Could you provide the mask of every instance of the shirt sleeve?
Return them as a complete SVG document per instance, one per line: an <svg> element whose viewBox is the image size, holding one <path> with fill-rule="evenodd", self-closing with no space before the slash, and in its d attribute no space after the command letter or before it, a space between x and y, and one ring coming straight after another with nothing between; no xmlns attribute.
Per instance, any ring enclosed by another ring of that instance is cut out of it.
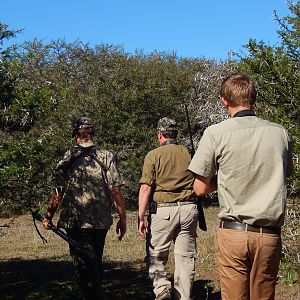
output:
<svg viewBox="0 0 300 300"><path fill-rule="evenodd" d="M118 169L114 155L112 153L108 152L107 157L107 164L108 168L107 172L107 176L109 187L110 189L117 186L121 186L125 184L125 182L123 178Z"/></svg>
<svg viewBox="0 0 300 300"><path fill-rule="evenodd" d="M140 180L140 184L147 184L151 186L155 183L155 164L152 156L150 151L146 156L144 162L141 179Z"/></svg>
<svg viewBox="0 0 300 300"><path fill-rule="evenodd" d="M56 166L53 173L53 182L56 188L57 187L63 186L65 185L68 178L67 171L68 173L68 168L70 163L71 157L71 149L67 149L62 156L58 158Z"/></svg>
<svg viewBox="0 0 300 300"><path fill-rule="evenodd" d="M210 132L209 129L206 129L200 141L196 152L189 166L189 170L198 175L205 177L211 177L216 173L215 154L215 143L213 137Z"/></svg>

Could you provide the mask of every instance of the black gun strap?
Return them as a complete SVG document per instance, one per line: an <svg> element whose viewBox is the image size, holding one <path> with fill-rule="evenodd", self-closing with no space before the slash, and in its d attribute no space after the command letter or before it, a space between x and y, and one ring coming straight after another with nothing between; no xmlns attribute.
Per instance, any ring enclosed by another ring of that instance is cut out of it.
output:
<svg viewBox="0 0 300 300"><path fill-rule="evenodd" d="M34 215L34 211L33 213L32 209L30 209L33 220L34 226L39 236L43 242L43 243L47 243L47 240L43 237L38 228L36 224L36 220Z"/></svg>

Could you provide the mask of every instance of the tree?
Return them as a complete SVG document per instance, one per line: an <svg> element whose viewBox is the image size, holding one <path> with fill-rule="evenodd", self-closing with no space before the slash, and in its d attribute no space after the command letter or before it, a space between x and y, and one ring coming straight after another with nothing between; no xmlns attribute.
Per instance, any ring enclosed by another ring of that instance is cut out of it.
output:
<svg viewBox="0 0 300 300"><path fill-rule="evenodd" d="M144 157L149 150L157 146L155 138L156 125L159 118L166 115L172 116L180 122L185 122L185 117L182 113L182 103L187 91L193 86L195 73L198 66L198 60L178 59L175 54L155 53L144 55L141 51L129 56L121 47L109 45L99 45L93 48L79 42L69 43L59 40L45 45L35 40L21 45L14 61L17 66L15 71L16 77L13 87L13 93L2 112L3 126L0 131L3 137L0 168L1 199L16 210L24 208L27 199L34 199L35 202L43 200L49 188L51 173L60 150L72 144L71 133L73 120L82 115L90 116L96 124L96 142L104 148L112 150L118 154L121 170L126 180L125 193L129 209L136 206L136 196L140 174ZM12 197L15 190L17 198Z"/></svg>
<svg viewBox="0 0 300 300"><path fill-rule="evenodd" d="M20 30L8 30L8 26L0 22L0 129L0 136L1 140L0 149L0 197L6 199L7 196L18 200L18 196L22 194L22 185L20 185L20 178L22 177L26 178L30 166L24 163L25 154L18 139L23 137L15 133L14 121L16 118L16 114L11 114L7 111L11 111L17 95L16 88L18 77L18 64L16 60L16 48L13 46L7 48L3 48L4 41L11 38L14 38ZM24 179L23 184L27 183ZM19 186L19 190L15 188Z"/></svg>
<svg viewBox="0 0 300 300"><path fill-rule="evenodd" d="M15 96L15 92L14 87L16 80L15 72L14 71L15 67L15 63L14 59L15 55L15 48L13 47L4 48L3 45L5 41L11 38L14 38L19 31L13 30L8 30L8 26L0 22L0 124L1 128L5 127L6 123L5 114L7 108L13 100Z"/></svg>
<svg viewBox="0 0 300 300"><path fill-rule="evenodd" d="M222 80L234 70L236 64L233 60L228 60L223 62L207 61L203 60L198 66L197 71L194 76L194 84L187 94L186 102L188 106L188 109L191 113L192 132L194 135L194 141L196 145L199 142L204 131L209 126L220 122L227 118L227 113L219 98L220 92L220 87Z"/></svg>

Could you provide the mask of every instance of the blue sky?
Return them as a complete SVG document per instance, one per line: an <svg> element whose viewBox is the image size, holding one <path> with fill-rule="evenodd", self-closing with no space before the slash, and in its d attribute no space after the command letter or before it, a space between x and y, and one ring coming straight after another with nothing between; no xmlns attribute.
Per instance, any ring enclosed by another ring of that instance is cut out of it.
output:
<svg viewBox="0 0 300 300"><path fill-rule="evenodd" d="M289 14L286 0L145 0L43 0L1 0L0 22L9 25L9 29L24 29L13 42L31 41L35 38L42 40L46 43L52 40L63 39L69 42L79 40L92 46L103 43L123 46L124 50L129 53L133 53L137 50L143 50L146 54L156 50L176 53L179 57L202 57L210 59L222 60L228 58L228 52L232 50L236 52L244 51L242 46L246 44L250 38L261 40L273 46L280 42L277 32L278 25L273 16L273 11L276 10L279 16L283 17Z"/></svg>

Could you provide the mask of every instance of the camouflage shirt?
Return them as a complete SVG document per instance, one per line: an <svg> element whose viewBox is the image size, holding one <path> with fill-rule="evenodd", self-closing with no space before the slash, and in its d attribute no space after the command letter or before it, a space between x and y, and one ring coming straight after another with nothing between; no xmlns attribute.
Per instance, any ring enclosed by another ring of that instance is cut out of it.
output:
<svg viewBox="0 0 300 300"><path fill-rule="evenodd" d="M117 168L113 153L96 147L92 142L82 144L77 145L72 148L67 150L63 156L58 162L55 173L55 177L57 186L62 186L65 190L61 204L61 211L58 223L58 227L67 228L89 228L106 229L110 227L112 223L111 209L112 207L111 190L113 187L123 185L124 182Z"/></svg>

